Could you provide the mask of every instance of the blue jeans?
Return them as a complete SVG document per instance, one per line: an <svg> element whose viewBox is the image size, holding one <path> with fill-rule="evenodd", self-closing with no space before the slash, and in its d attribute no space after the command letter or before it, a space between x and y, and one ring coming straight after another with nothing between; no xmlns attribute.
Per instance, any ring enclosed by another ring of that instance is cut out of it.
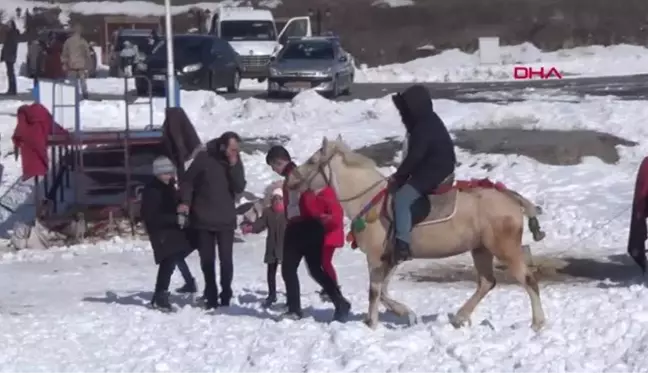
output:
<svg viewBox="0 0 648 373"><path fill-rule="evenodd" d="M411 184L406 183L395 192L393 203L394 203L395 231L395 238L409 244L411 240L412 218L411 207L414 202L422 196Z"/></svg>

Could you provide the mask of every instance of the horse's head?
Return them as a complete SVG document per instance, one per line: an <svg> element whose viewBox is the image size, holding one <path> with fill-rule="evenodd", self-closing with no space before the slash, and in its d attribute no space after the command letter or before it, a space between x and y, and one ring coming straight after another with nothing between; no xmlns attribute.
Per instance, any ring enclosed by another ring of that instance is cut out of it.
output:
<svg viewBox="0 0 648 373"><path fill-rule="evenodd" d="M321 147L309 157L307 161L301 165L295 168L288 178L287 184L289 188L294 189L309 190L317 190L327 186L332 186L337 189L335 182L341 167L372 167L376 164L369 159L361 155L356 153L345 143L340 135L334 140L329 140L324 136Z"/></svg>

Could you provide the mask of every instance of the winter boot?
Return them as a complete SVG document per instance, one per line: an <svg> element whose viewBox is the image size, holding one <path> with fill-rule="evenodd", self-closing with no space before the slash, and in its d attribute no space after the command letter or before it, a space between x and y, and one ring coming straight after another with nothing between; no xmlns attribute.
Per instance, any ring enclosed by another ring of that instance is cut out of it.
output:
<svg viewBox="0 0 648 373"><path fill-rule="evenodd" d="M169 291L164 291L162 292L156 292L153 296L151 302L151 306L156 309L166 312L171 312L173 309L170 303L169 298Z"/></svg>
<svg viewBox="0 0 648 373"><path fill-rule="evenodd" d="M277 300L276 294L270 294L264 301L262 304L262 305L264 308L268 308L274 304Z"/></svg>
<svg viewBox="0 0 648 373"><path fill-rule="evenodd" d="M215 309L219 307L218 296L209 293L205 291L201 299L202 300L203 308L206 310L211 310Z"/></svg>
<svg viewBox="0 0 648 373"><path fill-rule="evenodd" d="M195 293L197 292L197 288L194 277L193 279L192 277L191 280L187 282L181 287L176 289L177 294L178 293Z"/></svg>
<svg viewBox="0 0 648 373"><path fill-rule="evenodd" d="M412 256L409 243L396 239L393 252L393 261L395 264L399 264L402 262L411 260Z"/></svg>
<svg viewBox="0 0 648 373"><path fill-rule="evenodd" d="M345 323L348 319L350 314L351 306L350 302L339 292L338 292L335 297L333 301L335 308L334 316L333 320L338 322Z"/></svg>
<svg viewBox="0 0 648 373"><path fill-rule="evenodd" d="M230 306L231 299L232 295L231 293L223 292L220 295L220 305L225 307Z"/></svg>

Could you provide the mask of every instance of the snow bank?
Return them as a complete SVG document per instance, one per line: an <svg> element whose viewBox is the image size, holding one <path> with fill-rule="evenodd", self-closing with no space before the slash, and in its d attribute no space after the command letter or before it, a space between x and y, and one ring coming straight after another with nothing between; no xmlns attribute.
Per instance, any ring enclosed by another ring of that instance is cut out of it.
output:
<svg viewBox="0 0 648 373"><path fill-rule="evenodd" d="M626 75L648 73L648 48L632 45L594 46L580 47L552 52L542 52L529 42L518 45L501 47L502 65L480 65L479 52L469 54L456 49L446 50L435 56L420 58L406 63L381 66L373 68L361 67L356 71L356 82L431 82L491 81L512 80L514 66L524 66L539 70L542 66L547 70L554 67L561 72L564 78L578 76Z"/></svg>
<svg viewBox="0 0 648 373"><path fill-rule="evenodd" d="M547 166L524 156L479 154L474 156L459 150L458 177L489 177L503 182L526 195L545 209L542 221L549 235L543 250L564 251L578 239L586 239L575 250L594 247L607 250L624 246L626 238L627 209L630 204L636 166L648 150L648 129L643 125L648 116L648 109L644 102L624 101L606 98L593 98L578 103L529 101L512 103L505 106L488 103L459 103L447 100L434 101L436 109L451 130L485 128L553 129L557 130L586 129L610 133L641 144L633 148L620 147L621 161L616 165L605 164L597 158L586 158L583 163L575 166ZM340 133L353 148L384 141L385 137L400 137L404 133L400 119L389 98L362 101L340 102L329 101L311 90L298 95L291 101L283 103L269 102L252 98L227 100L215 94L203 92L182 92L182 101L203 140L214 138L224 131L234 129L245 137L266 137L282 135L289 139L287 145L298 161L304 160L319 147L323 136L335 137ZM81 123L86 128L113 128L124 121L124 103L117 101L84 101L81 107ZM249 182L249 191L260 195L265 185L277 177L265 165L263 154L244 155ZM0 146L5 154L11 147L10 138L15 121L13 116L21 101L4 101L0 110ZM1 188L5 188L20 175L18 163L11 158L4 158L4 175ZM131 106L131 126L149 124L147 106ZM164 99L155 99L154 104L154 124L163 122ZM621 212L621 217L608 221Z"/></svg>

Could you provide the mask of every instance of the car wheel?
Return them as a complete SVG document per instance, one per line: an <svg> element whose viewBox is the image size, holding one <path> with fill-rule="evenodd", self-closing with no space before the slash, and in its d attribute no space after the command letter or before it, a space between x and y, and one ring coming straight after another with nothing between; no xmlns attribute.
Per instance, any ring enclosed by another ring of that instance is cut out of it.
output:
<svg viewBox="0 0 648 373"><path fill-rule="evenodd" d="M340 95L339 86L339 79L337 75L334 79L334 82L332 90L330 91L328 95L330 99L334 99L336 98Z"/></svg>
<svg viewBox="0 0 648 373"><path fill-rule="evenodd" d="M351 90L353 83L354 79L353 75L350 75L348 83L347 83L348 85L341 93L346 96L351 95Z"/></svg>
<svg viewBox="0 0 648 373"><path fill-rule="evenodd" d="M230 85L227 89L228 93L236 93L239 91L241 79L240 76L240 71L236 70L233 75L231 87Z"/></svg>

